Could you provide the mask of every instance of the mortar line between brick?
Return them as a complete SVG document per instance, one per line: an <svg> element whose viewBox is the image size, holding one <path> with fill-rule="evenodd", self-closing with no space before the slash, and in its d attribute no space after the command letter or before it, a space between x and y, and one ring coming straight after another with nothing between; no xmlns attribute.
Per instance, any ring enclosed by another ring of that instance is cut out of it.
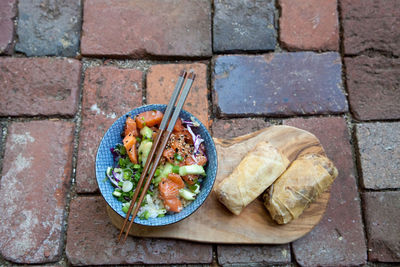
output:
<svg viewBox="0 0 400 267"><path fill-rule="evenodd" d="M7 121L2 121L0 125L1 128L0 129L2 132L2 140L0 140L1 144L0 149L0 182L1 184L2 174L3 164L4 154L5 152L6 140L8 133L9 122ZM5 260L1 254L0 255L0 266L11 264L9 262Z"/></svg>
<svg viewBox="0 0 400 267"><path fill-rule="evenodd" d="M383 57L396 59L400 58L400 56L398 56L394 54L390 51L376 49L370 48L368 49L366 49L358 53L354 54L349 54L343 53L345 58L355 58L361 56L373 57L377 56L381 56Z"/></svg>
<svg viewBox="0 0 400 267"><path fill-rule="evenodd" d="M214 33L213 35L214 27L214 23L215 7L214 0L211 0L211 29L210 28L211 36L211 45L212 57L215 53L214 48Z"/></svg>
<svg viewBox="0 0 400 267"><path fill-rule="evenodd" d="M276 35L277 40L276 43L275 52L278 51L287 51L283 47L280 40L281 31L279 26L281 25L279 23L282 12L282 9L279 3L279 0L274 0L275 2L275 14L274 12L275 18L275 22L274 20L276 31Z"/></svg>
<svg viewBox="0 0 400 267"><path fill-rule="evenodd" d="M294 241L290 243L289 246L290 251L291 259L290 263L296 266L297 265L299 264L297 263L293 247L293 243L296 241Z"/></svg>
<svg viewBox="0 0 400 267"><path fill-rule="evenodd" d="M342 64L342 75L343 91L345 92L345 96L346 98L349 111L351 114L351 109L349 97L349 93L347 87L347 82L346 67L344 59L344 40L343 38L344 34L343 30L344 32L342 21L342 14L339 1L337 1L337 8L339 31L339 51L338 51L340 55Z"/></svg>
<svg viewBox="0 0 400 267"><path fill-rule="evenodd" d="M217 244L212 244L212 261L211 265L214 267L215 266L220 266L219 262L218 264L218 259Z"/></svg>
<svg viewBox="0 0 400 267"><path fill-rule="evenodd" d="M212 134L212 122L214 121L215 117L213 105L212 95L213 91L212 84L212 60L210 60L209 62L208 60L206 75L207 92L208 110L207 109L208 115L208 130L209 128Z"/></svg>
<svg viewBox="0 0 400 267"><path fill-rule="evenodd" d="M70 121L74 121L75 119L75 114L74 116L68 115L64 115L57 114L53 115L31 115L11 116L0 116L0 120L2 119L11 121L12 122L26 122L40 120L55 120Z"/></svg>
<svg viewBox="0 0 400 267"><path fill-rule="evenodd" d="M356 127L354 127L353 130L352 135L353 143L352 148L352 152L355 158L356 170L358 174L358 179L359 179L358 183L360 187L359 188L359 193L362 223L363 223L363 228L365 240L365 244L367 251L366 250L367 261L369 260L369 256L368 251L369 247L368 246L369 241L369 237L366 225L366 220L365 205L363 197L363 195L365 191L364 189L363 176L361 165L359 149L358 140L356 137Z"/></svg>
<svg viewBox="0 0 400 267"><path fill-rule="evenodd" d="M147 55L140 57L139 58L130 56L122 55L95 55L85 54L80 56L89 59L100 59L98 58L113 60L137 60L158 61L163 61L167 62L180 61L196 61L209 60L212 56L213 55L207 56L183 56L173 55L169 56L163 55Z"/></svg>
<svg viewBox="0 0 400 267"><path fill-rule="evenodd" d="M146 105L147 103L147 77L149 70L152 67L150 67L145 71L143 71L142 76L142 105Z"/></svg>
<svg viewBox="0 0 400 267"><path fill-rule="evenodd" d="M0 149L0 174L2 174L3 165L4 153L5 153L6 141L8 133L9 122L7 121L3 121L5 122L1 122L0 126L1 126L0 130L2 131L2 139L0 140L1 144ZM0 181L1 183L2 176L0 176Z"/></svg>
<svg viewBox="0 0 400 267"><path fill-rule="evenodd" d="M351 150L353 162L354 166L355 166L354 171L355 178L358 189L358 194L362 224L362 227L364 235L364 243L367 251L365 251L367 260L368 263L368 235L366 227L366 221L364 209L364 202L362 197L364 185L363 185L361 165L359 159L359 151L358 142L356 136L356 124L353 118L350 102L349 96L349 92L347 82L346 67L344 59L345 58L344 39L343 16L341 6L338 0L337 7L339 28L339 32L340 52L342 63L342 76L344 89L346 92L346 96L348 104L349 112L348 117L348 121L347 125L350 132Z"/></svg>

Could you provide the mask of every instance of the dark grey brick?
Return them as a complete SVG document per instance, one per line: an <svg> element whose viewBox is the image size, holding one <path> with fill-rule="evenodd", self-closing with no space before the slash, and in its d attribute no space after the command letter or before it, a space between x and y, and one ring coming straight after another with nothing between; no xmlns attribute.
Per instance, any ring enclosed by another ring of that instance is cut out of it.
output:
<svg viewBox="0 0 400 267"><path fill-rule="evenodd" d="M18 42L16 45L16 51L24 53L28 56L42 56L46 55L67 56L72 57L76 56L79 51L79 44L81 28L81 0L75 0L64 1L60 0L44 1L30 0L19 1L18 8L18 26L17 30L18 38Z"/></svg>
<svg viewBox="0 0 400 267"><path fill-rule="evenodd" d="M393 123L365 123L356 125L356 132L358 143L363 183L365 188L378 190L376 189L400 188L400 135L400 122L395 122Z"/></svg>
<svg viewBox="0 0 400 267"><path fill-rule="evenodd" d="M275 264L290 263L291 259L290 246L288 243L283 245L219 245L217 248L218 259L218 263L224 266L234 265L249 266L259 265L264 266L267 264Z"/></svg>
<svg viewBox="0 0 400 267"><path fill-rule="evenodd" d="M343 38L344 50L345 54L356 54L366 52L369 50L375 50L388 52L398 56L400 55L400 21L399 17L400 1L396 0L340 0L339 2L342 16Z"/></svg>
<svg viewBox="0 0 400 267"><path fill-rule="evenodd" d="M251 1L233 0L215 0L214 5L213 36L213 50L219 52L237 50L274 50L276 45L277 33L274 22L275 4L275 0L255 0Z"/></svg>
<svg viewBox="0 0 400 267"><path fill-rule="evenodd" d="M213 100L218 109L220 116L234 116L257 115L279 116L321 114L333 114L342 113L348 110L347 102L342 90L341 61L340 55L335 52L324 53L302 52L295 53L278 53L254 56L234 55L219 56L215 59L213 81Z"/></svg>
<svg viewBox="0 0 400 267"><path fill-rule="evenodd" d="M367 192L363 194L363 197L365 205L364 210L365 210L366 226L368 238L368 253L370 261L389 262L400 262L400 231L399 233L400 225L399 221L400 215L400 192Z"/></svg>
<svg viewBox="0 0 400 267"><path fill-rule="evenodd" d="M397 119L400 118L400 58L390 58L382 56L369 57L365 55L352 58L345 58L347 85L349 96L350 108L355 118L359 120Z"/></svg>

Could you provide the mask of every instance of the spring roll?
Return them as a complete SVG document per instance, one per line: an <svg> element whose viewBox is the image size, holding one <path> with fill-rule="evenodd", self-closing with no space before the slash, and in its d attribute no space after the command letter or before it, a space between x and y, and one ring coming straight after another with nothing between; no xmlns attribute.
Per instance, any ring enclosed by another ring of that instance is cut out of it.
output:
<svg viewBox="0 0 400 267"><path fill-rule="evenodd" d="M289 160L276 148L267 142L264 141L257 144L254 150L250 151L242 160L232 173L227 177L217 186L215 191L218 199L222 203L235 215L239 215L243 209L246 206L260 195L282 174L289 164Z"/></svg>
<svg viewBox="0 0 400 267"><path fill-rule="evenodd" d="M285 224L299 217L305 209L329 187L337 176L338 172L333 163L327 157L316 154L307 154L295 160L290 166L275 182L264 194L264 204L273 219L279 224Z"/></svg>

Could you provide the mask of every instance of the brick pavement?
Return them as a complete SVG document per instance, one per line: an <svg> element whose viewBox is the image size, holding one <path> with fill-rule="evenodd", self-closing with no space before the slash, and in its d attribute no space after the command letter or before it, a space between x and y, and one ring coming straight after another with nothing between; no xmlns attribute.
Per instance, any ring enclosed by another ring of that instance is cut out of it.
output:
<svg viewBox="0 0 400 267"><path fill-rule="evenodd" d="M356 0L296 1L278 0L258 1L193 0L51 1L7 1L0 2L0 265L29 264L49 264L54 266L120 264L201 264L217 266L261 266L278 265L323 266L349 266L400 263L399 207L400 115L400 39L399 0ZM310 131L320 139L328 155L339 169L339 176L331 189L331 197L323 220L308 234L288 245L236 245L206 244L168 239L130 238L124 246L115 244L116 229L112 226L97 188L93 168L95 152L101 137L114 120L126 112L142 104L166 102L180 69L195 70L198 75L186 105L211 131L214 137L230 138L276 124L290 125Z"/></svg>

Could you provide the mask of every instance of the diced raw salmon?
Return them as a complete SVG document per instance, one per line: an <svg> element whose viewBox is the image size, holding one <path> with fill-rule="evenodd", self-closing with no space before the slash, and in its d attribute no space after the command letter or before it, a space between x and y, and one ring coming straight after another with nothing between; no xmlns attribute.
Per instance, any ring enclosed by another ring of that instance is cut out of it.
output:
<svg viewBox="0 0 400 267"><path fill-rule="evenodd" d="M126 136L130 133L132 133L135 137L138 136L138 133L135 120L130 117L127 117L125 124L124 135L125 136Z"/></svg>
<svg viewBox="0 0 400 267"><path fill-rule="evenodd" d="M131 162L135 164L137 164L138 163L137 158L137 154L136 147L134 144L128 151L127 149L127 153Z"/></svg>
<svg viewBox="0 0 400 267"><path fill-rule="evenodd" d="M175 151L171 148L167 149L165 149L163 153L163 155L167 160L169 162L173 164L174 162L174 157Z"/></svg>
<svg viewBox="0 0 400 267"><path fill-rule="evenodd" d="M182 211L183 207L182 203L179 198L172 198L170 199L166 199L164 200L164 204L165 208L169 211L178 212Z"/></svg>
<svg viewBox="0 0 400 267"><path fill-rule="evenodd" d="M179 118L178 118L174 126L173 131L174 132L181 132L185 129L182 123L182 120Z"/></svg>
<svg viewBox="0 0 400 267"><path fill-rule="evenodd" d="M196 158L196 162L191 156L186 158L185 163L187 165L199 165L204 166L207 162L207 158L205 156L201 155L197 155Z"/></svg>
<svg viewBox="0 0 400 267"><path fill-rule="evenodd" d="M180 175L175 173L169 173L167 177L169 179L175 183L178 187L178 189L184 188L185 186L185 185Z"/></svg>
<svg viewBox="0 0 400 267"><path fill-rule="evenodd" d="M182 178L188 185L192 185L195 184L196 180L197 182L198 176L199 175L185 175L187 176L182 176Z"/></svg>
<svg viewBox="0 0 400 267"><path fill-rule="evenodd" d="M132 132L130 133L124 137L123 142L123 144L126 149L127 152L132 146L136 144L136 138L133 134Z"/></svg>
<svg viewBox="0 0 400 267"><path fill-rule="evenodd" d="M171 180L169 179L163 179L159 184L159 191L162 199L164 199L177 198L179 195L179 190L178 185Z"/></svg>
<svg viewBox="0 0 400 267"><path fill-rule="evenodd" d="M153 111L147 111L140 114L136 116L136 123L138 128L141 129L145 126L151 127L160 124L164 114L160 111L156 110L151 110Z"/></svg>

